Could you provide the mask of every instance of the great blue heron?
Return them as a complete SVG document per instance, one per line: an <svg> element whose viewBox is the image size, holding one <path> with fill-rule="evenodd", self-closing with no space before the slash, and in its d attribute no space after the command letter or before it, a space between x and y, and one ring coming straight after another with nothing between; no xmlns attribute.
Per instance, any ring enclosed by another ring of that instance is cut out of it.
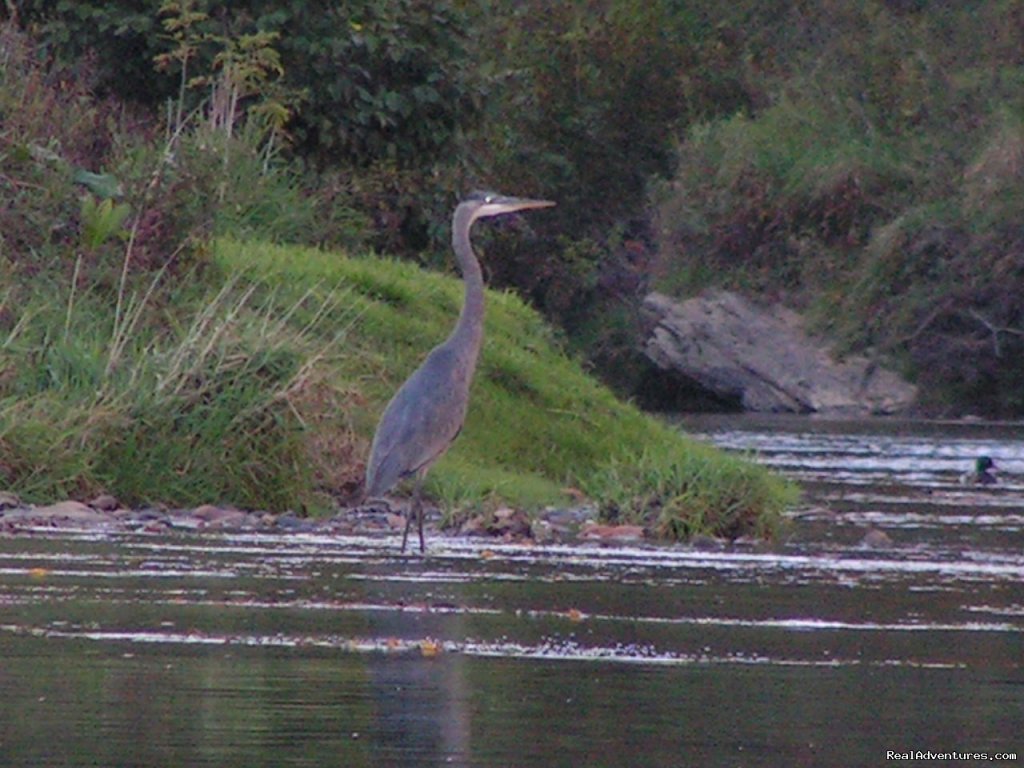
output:
<svg viewBox="0 0 1024 768"><path fill-rule="evenodd" d="M474 192L455 208L452 226L452 245L465 285L464 305L452 334L432 351L400 388L388 404L377 427L366 470L365 498L379 498L404 477L416 475L412 502L403 533L402 548L404 553L413 516L417 518L420 550L424 551L422 492L424 477L433 463L445 453L462 428L467 408L470 387L482 342L484 313L484 288L481 268L470 243L470 229L477 219L555 205L550 201L510 197L488 192Z"/></svg>

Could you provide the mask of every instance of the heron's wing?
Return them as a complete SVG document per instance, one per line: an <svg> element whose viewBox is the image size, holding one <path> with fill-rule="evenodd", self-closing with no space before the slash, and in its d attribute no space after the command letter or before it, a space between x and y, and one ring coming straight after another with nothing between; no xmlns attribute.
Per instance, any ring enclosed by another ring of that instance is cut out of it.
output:
<svg viewBox="0 0 1024 768"><path fill-rule="evenodd" d="M460 364L460 356L443 345L434 350L397 392L386 408L377 429L367 469L367 494L371 496L383 494L402 478L428 467L446 451L461 429L466 412L469 376Z"/></svg>

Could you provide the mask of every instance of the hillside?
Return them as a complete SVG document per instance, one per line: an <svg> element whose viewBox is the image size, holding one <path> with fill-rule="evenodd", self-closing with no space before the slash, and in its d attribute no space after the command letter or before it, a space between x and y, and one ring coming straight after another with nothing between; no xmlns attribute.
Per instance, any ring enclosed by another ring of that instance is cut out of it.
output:
<svg viewBox="0 0 1024 768"><path fill-rule="evenodd" d="M20 321L8 329L0 354L5 374L0 391L0 461L6 488L36 502L108 491L130 504L193 505L211 501L274 510L324 511L357 497L372 430L388 398L430 347L446 336L461 303L461 283L404 262L249 241L219 240L204 271L126 295L121 315L111 311L114 297L99 286L78 288L37 277L16 289L25 302ZM670 538L704 532L733 535L745 531L771 532L791 491L759 467L692 442L616 398L561 351L548 325L511 293L490 292L485 345L465 429L452 450L432 471L427 488L448 513L511 504L528 509L568 501L564 488L572 487L598 501L606 517L644 523Z"/></svg>
<svg viewBox="0 0 1024 768"><path fill-rule="evenodd" d="M446 336L461 305L461 282L408 261L370 256L366 241L374 219L347 188L307 175L297 161L281 154L281 126L265 119L270 101L248 100L246 109L225 112L215 98L196 111L171 103L166 119L94 91L88 59L66 65L46 59L44 46L9 24L0 31L6 66L0 70L0 151L5 167L0 180L0 475L4 488L31 502L86 498L105 490L129 505L189 506L209 502L276 511L325 512L358 499L372 430L387 400L427 351ZM659 535L771 533L792 488L757 466L693 443L616 398L568 356L545 321L511 293L491 292L485 346L463 435L431 474L427 490L450 515L509 504L528 509L589 496L607 519L640 522ZM266 38L216 39L229 50L245 42L250 69L223 69L218 88L268 87L275 57ZM504 266L491 226L479 230L487 270ZM451 268L447 248L419 254L441 272ZM513 220L504 232L527 240L530 232ZM448 232L449 199L438 236Z"/></svg>

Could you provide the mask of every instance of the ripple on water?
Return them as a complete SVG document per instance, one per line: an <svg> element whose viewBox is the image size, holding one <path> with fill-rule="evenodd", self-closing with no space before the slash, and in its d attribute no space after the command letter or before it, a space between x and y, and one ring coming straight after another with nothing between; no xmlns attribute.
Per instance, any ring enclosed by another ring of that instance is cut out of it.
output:
<svg viewBox="0 0 1024 768"><path fill-rule="evenodd" d="M204 646L243 648L276 648L297 650L325 650L354 654L408 655L435 658L443 654L568 662L600 662L613 664L686 665L765 665L819 667L903 665L936 668L958 668L962 663L931 660L889 658L876 659L848 658L813 659L770 655L756 652L737 651L717 654L706 648L690 653L656 648L652 645L620 642L609 645L584 644L572 638L546 637L536 644L483 640L441 641L434 638L352 637L335 635L253 634L214 634L201 632L100 630L84 627L53 626L45 628L2 624L0 632L49 640L86 641L113 644ZM819 625L815 622L776 622L775 627L793 631L836 630L845 628L838 625ZM1004 631L981 623L953 628L935 627L940 631ZM880 630L892 629L880 626L857 628ZM739 626L756 626L747 622L739 622ZM923 631L929 627L914 627Z"/></svg>
<svg viewBox="0 0 1024 768"><path fill-rule="evenodd" d="M437 633L438 652L555 661L584 660L636 664L966 664L985 639L1024 633L1018 586L1024 579L1024 496L1012 481L994 489L963 489L952 482L979 451L993 455L1008 479L1024 469L1024 445L1011 439L942 441L915 435L754 434L735 431L708 434L710 440L806 479L811 508L792 515L791 527L827 534L765 550L728 545L714 552L678 546L566 544L526 547L485 540L436 538L427 557L399 555L396 536L333 536L315 533L212 533L158 537L129 534L42 533L33 551L0 554L0 604L28 617L58 603L124 607L127 616L142 605L168 624L153 627L109 612L98 626L24 619L9 622L5 629L51 640L312 649L351 653L422 653L426 630ZM897 532L892 546L872 550L858 545L868 527ZM224 630L247 624L285 626L286 632ZM708 634L716 639L706 649L698 640ZM632 634L644 634L643 642L623 642ZM875 649L859 657L854 646ZM836 540L845 530L852 541Z"/></svg>

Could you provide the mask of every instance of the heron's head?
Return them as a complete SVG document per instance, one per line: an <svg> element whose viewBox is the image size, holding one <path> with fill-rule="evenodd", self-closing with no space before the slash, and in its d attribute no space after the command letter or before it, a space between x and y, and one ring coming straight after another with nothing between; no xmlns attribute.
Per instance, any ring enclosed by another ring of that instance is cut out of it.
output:
<svg viewBox="0 0 1024 768"><path fill-rule="evenodd" d="M481 218L492 217L523 210L550 207L556 205L553 201L506 196L493 192L477 191L470 194L460 205L469 207L472 212L472 221Z"/></svg>

